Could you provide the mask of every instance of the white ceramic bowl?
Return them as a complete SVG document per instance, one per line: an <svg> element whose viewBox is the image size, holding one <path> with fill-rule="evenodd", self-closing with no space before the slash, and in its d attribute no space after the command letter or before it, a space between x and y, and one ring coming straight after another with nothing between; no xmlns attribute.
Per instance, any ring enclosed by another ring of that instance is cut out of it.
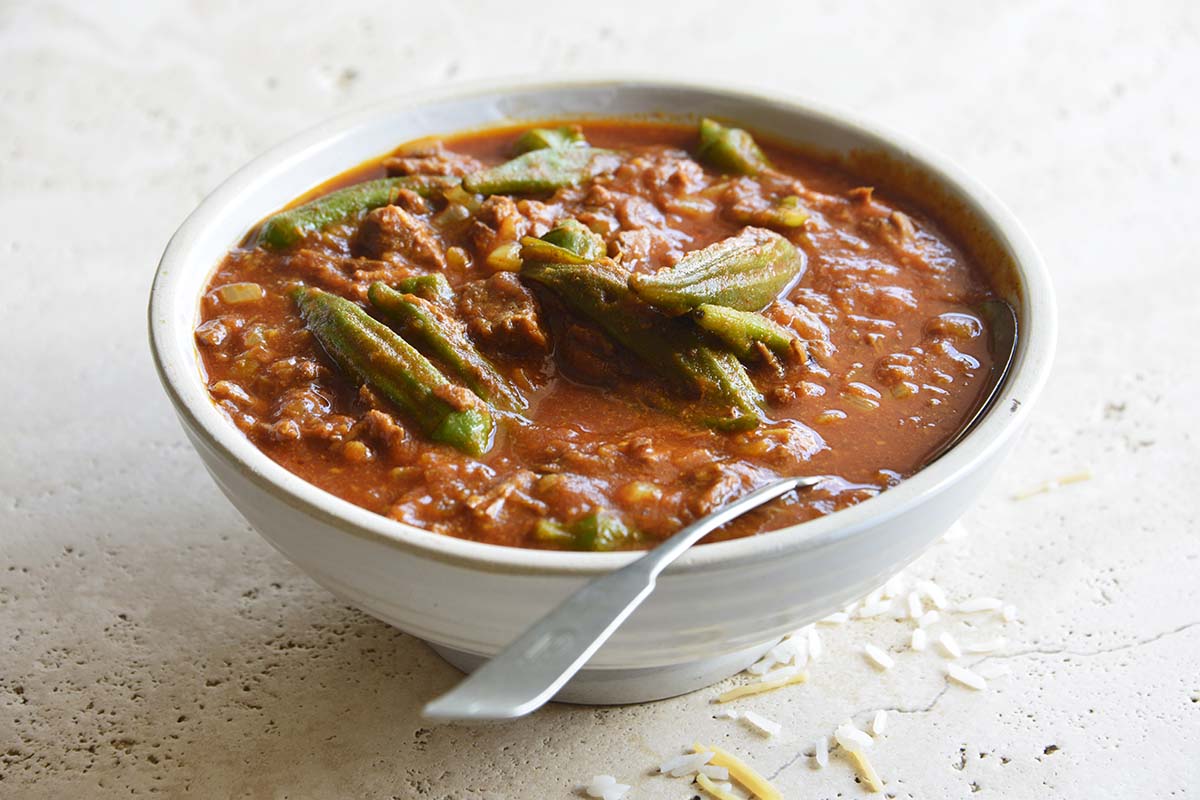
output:
<svg viewBox="0 0 1200 800"><path fill-rule="evenodd" d="M1056 321L1052 290L1043 262L1019 224L994 196L940 155L853 117L798 101L737 90L654 82L607 81L586 83L476 87L414 95L332 121L278 146L241 169L208 197L173 236L158 267L149 307L151 342L158 371L188 436L218 485L253 526L284 555L345 601L427 642L462 669L497 651L589 578L629 563L636 553L549 552L487 545L426 532L356 507L293 475L261 453L214 407L201 378L193 335L203 288L216 264L255 222L313 186L413 138L511 121L577 116L661 115L687 119L714 116L731 119L783 140L852 160L862 169L905 181L992 270L1018 310L1021 332L1014 366L993 412L952 452L900 485L851 508L780 532L695 547L662 575L657 590L558 697L579 702L632 702L688 692L741 670L784 633L822 616L871 590L926 549L963 513L1005 456L1046 379L1054 349Z"/></svg>

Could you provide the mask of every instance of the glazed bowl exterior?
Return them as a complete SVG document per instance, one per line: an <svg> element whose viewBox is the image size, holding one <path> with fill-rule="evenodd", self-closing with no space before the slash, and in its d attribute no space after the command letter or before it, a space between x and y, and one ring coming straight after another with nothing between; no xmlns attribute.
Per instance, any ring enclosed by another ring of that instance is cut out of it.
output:
<svg viewBox="0 0 1200 800"><path fill-rule="evenodd" d="M649 670L719 662L724 674L734 672L777 637L868 592L927 548L968 508L1009 451L1049 371L1057 331L1053 294L1043 262L1015 219L993 196L941 156L848 115L793 100L740 90L674 83L611 80L580 83L474 87L414 95L331 121L275 148L234 174L198 207L169 242L156 275L149 311L152 350L160 377L189 438L218 485L249 522L278 550L344 601L437 646L461 665L496 652L588 579L628 563L638 554L553 552L501 547L429 533L361 509L304 481L267 458L216 409L206 390L193 337L201 294L214 267L257 220L329 178L414 138L516 121L566 117L660 116L673 119L728 118L784 141L837 157L878 156L911 172L940 195L1004 263L1021 330L1015 362L998 402L978 427L946 456L888 492L835 514L769 534L695 547L662 575L657 590L588 663L588 672ZM725 675L692 671L618 698L639 699L674 694Z"/></svg>

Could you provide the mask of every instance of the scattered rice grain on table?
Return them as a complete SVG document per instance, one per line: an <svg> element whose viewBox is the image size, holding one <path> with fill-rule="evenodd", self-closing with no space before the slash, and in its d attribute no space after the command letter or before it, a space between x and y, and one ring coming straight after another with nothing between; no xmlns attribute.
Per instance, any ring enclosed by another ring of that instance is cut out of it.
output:
<svg viewBox="0 0 1200 800"><path fill-rule="evenodd" d="M920 594L916 591L912 591L907 594L906 602L909 617L914 620L919 620L924 612L924 608Z"/></svg>
<svg viewBox="0 0 1200 800"><path fill-rule="evenodd" d="M863 651L868 660L880 669L884 671L890 670L895 664L895 659L876 644L868 643L863 646Z"/></svg>
<svg viewBox="0 0 1200 800"><path fill-rule="evenodd" d="M952 680L966 687L979 691L986 689L987 684L985 679L980 675L972 670L954 663L949 663L945 665L946 675Z"/></svg>
<svg viewBox="0 0 1200 800"><path fill-rule="evenodd" d="M956 659L962 656L962 649L953 635L947 631L940 634L936 641L943 654L947 657Z"/></svg>
<svg viewBox="0 0 1200 800"><path fill-rule="evenodd" d="M829 762L829 741L828 737L821 736L817 740L814 747L814 759L818 768L823 768L827 766Z"/></svg>
<svg viewBox="0 0 1200 800"><path fill-rule="evenodd" d="M932 580L926 579L917 581L917 587L924 597L928 598L938 610L945 610L949 605L947 596L942 588Z"/></svg>
<svg viewBox="0 0 1200 800"><path fill-rule="evenodd" d="M854 751L871 747L875 741L870 735L855 726L852 721L847 721L840 724L833 735L840 747L848 751Z"/></svg>
<svg viewBox="0 0 1200 800"><path fill-rule="evenodd" d="M747 722L756 729L769 737L778 736L782 731L782 725L779 723L753 711L747 710L741 716L743 720Z"/></svg>
<svg viewBox="0 0 1200 800"><path fill-rule="evenodd" d="M958 604L955 610L959 613L968 614L999 610L1003 608L1004 604L1000 599L993 597L975 597Z"/></svg>

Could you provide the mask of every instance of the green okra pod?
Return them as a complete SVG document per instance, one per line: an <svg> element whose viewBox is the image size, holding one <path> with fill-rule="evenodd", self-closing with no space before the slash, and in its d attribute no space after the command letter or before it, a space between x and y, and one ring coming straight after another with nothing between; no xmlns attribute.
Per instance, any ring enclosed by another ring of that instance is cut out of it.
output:
<svg viewBox="0 0 1200 800"><path fill-rule="evenodd" d="M340 369L369 386L410 416L430 439L448 444L472 456L480 456L490 448L494 423L488 405L470 392L451 383L433 364L387 326L372 317L358 305L342 297L318 289L301 286L294 291L293 296L307 327Z"/></svg>
<svg viewBox="0 0 1200 800"><path fill-rule="evenodd" d="M368 299L388 322L395 326L403 337L425 355L436 359L480 397L488 402L510 411L522 410L527 404L523 397L474 345L461 321L435 303L411 294L406 294L392 289L382 282L375 282L368 289Z"/></svg>
<svg viewBox="0 0 1200 800"><path fill-rule="evenodd" d="M770 228L791 229L803 226L810 216L806 209L802 206L800 198L794 195L790 195L782 198L771 206L761 209L747 210L735 208L731 211L731 216L736 220L744 224Z"/></svg>
<svg viewBox="0 0 1200 800"><path fill-rule="evenodd" d="M611 337L657 370L666 378L698 395L706 411L701 417L709 426L725 428L754 427L762 417L762 398L740 362L730 354L708 346L694 324L689 319L667 317L640 301L628 287L627 271L606 258L591 264L555 263L528 261L522 267L521 275L545 286L557 295L568 308L596 323Z"/></svg>
<svg viewBox="0 0 1200 800"><path fill-rule="evenodd" d="M514 146L515 152L521 154L540 149L548 149L578 146L587 146L587 142L582 132L578 127L570 126L561 126L554 128L534 128L527 131L518 138Z"/></svg>
<svg viewBox="0 0 1200 800"><path fill-rule="evenodd" d="M470 174L462 181L466 191L484 194L547 192L566 186L573 186L598 175L614 171L621 163L621 156L615 151L583 146L558 148L545 148L531 151L502 164Z"/></svg>
<svg viewBox="0 0 1200 800"><path fill-rule="evenodd" d="M760 343L777 356L786 358L795 355L804 356L804 343L794 332L755 312L740 311L719 305L702 304L691 312L692 318L700 328L714 335L735 355L742 360L752 360L758 356L758 347Z"/></svg>
<svg viewBox="0 0 1200 800"><path fill-rule="evenodd" d="M602 238L575 219L570 218L557 222L555 227L540 238L528 237L521 238L521 256L523 260L556 263L571 263L580 264L595 261L604 256L606 247Z"/></svg>
<svg viewBox="0 0 1200 800"><path fill-rule="evenodd" d="M399 190L406 189L426 197L460 184L460 179L456 177L419 175L373 180L353 185L330 193L300 206L275 214L263 223L258 233L257 244L272 249L281 249L297 243L308 234L349 219L359 212L387 205L397 198Z"/></svg>
<svg viewBox="0 0 1200 800"><path fill-rule="evenodd" d="M606 510L597 510L567 525L547 519L540 519L534 529L535 537L542 541L579 550L594 551L611 551L634 545L640 541L641 535L614 513Z"/></svg>
<svg viewBox="0 0 1200 800"><path fill-rule="evenodd" d="M651 274L635 273L628 278L631 288L642 300L671 315L683 314L702 304L722 305L744 311L758 311L777 298L780 292L799 277L805 266L805 256L790 241L775 232L760 228L747 227L742 233L685 255L676 265Z"/></svg>
<svg viewBox="0 0 1200 800"><path fill-rule="evenodd" d="M705 118L700 122L698 156L702 160L722 170L752 176L771 168L770 162L749 133L742 129L724 126L711 119Z"/></svg>
<svg viewBox="0 0 1200 800"><path fill-rule="evenodd" d="M442 273L430 273L422 275L412 276L399 280L393 287L398 293L415 295L430 302L446 304L451 304L454 300L454 294L448 282Z"/></svg>

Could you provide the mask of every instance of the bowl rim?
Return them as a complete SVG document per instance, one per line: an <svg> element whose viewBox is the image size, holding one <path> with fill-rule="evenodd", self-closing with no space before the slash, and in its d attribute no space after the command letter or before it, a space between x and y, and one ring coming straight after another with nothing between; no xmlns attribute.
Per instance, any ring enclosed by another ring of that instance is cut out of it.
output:
<svg viewBox="0 0 1200 800"><path fill-rule="evenodd" d="M1025 313L1017 355L997 401L972 432L942 458L887 491L854 506L800 524L762 534L693 547L669 567L668 574L707 572L778 558L783 552L824 548L929 501L993 457L1018 432L1047 379L1057 339L1057 318L1053 288L1044 261L1021 224L997 197L948 158L906 136L842 110L787 94L733 84L618 76L556 81L510 79L464 83L407 93L332 118L287 139L248 162L219 185L189 215L168 242L154 276L148 308L149 338L156 371L185 428L247 479L274 498L345 533L378 541L414 555L484 572L571 576L601 574L631 563L642 551L599 553L541 550L488 544L427 531L361 508L309 483L267 457L218 410L208 394L195 358L194 327L178 326L170 310L185 290L198 305L199 292L181 267L198 236L217 219L223 206L245 191L301 162L307 154L342 136L434 102L484 100L512 93L620 90L697 92L801 116L877 141L885 150L897 152L969 205L969 211L1007 252L1017 270ZM192 358L182 355L190 346Z"/></svg>

